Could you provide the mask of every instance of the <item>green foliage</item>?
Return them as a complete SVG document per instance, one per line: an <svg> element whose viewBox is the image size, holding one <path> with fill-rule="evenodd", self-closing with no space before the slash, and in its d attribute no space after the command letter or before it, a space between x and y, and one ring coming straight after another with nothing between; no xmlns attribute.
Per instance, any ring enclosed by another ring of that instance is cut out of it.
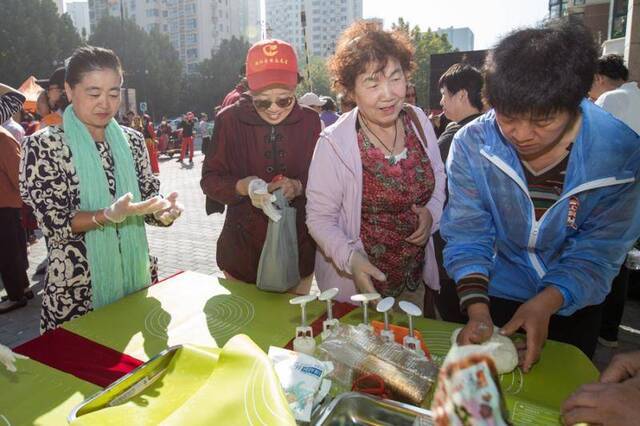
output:
<svg viewBox="0 0 640 426"><path fill-rule="evenodd" d="M47 78L57 66L61 66L66 58L70 56L73 50L81 44L80 38L67 14L59 16L54 2L50 0L2 0L2 12L0 16L0 80L17 88L30 74L40 78Z"/></svg>
<svg viewBox="0 0 640 426"><path fill-rule="evenodd" d="M327 68L325 59L318 57L311 57L309 65L309 73L308 75L306 65L300 72L304 80L298 85L297 94L299 96L307 92L313 92L320 96L324 95L327 96L333 95L330 86L330 79Z"/></svg>
<svg viewBox="0 0 640 426"><path fill-rule="evenodd" d="M176 51L167 36L155 31L147 33L132 21L113 17L107 17L100 21L89 39L89 44L112 49L119 57L123 65L125 76L124 83L127 88L136 88L136 97L138 102L147 101L149 112L157 119L163 115L174 115L181 112L178 108L178 99L181 87L182 64Z"/></svg>
<svg viewBox="0 0 640 426"><path fill-rule="evenodd" d="M422 32L419 26L411 27L410 23L402 18L399 18L398 22L392 25L392 29L399 29L408 34L415 49L414 59L417 65L417 68L411 80L415 85L419 104L423 105L428 105L429 96L430 62L430 55L435 54L452 52L454 49L448 41L446 35L439 35L428 28L426 32Z"/></svg>
<svg viewBox="0 0 640 426"><path fill-rule="evenodd" d="M247 52L251 45L243 38L232 37L228 40L223 40L217 50L212 51L212 57L201 62L197 68L197 73L188 76L183 87L183 95L180 101L181 108L185 111L190 110L200 112L206 112L211 116L214 107L221 104L226 94L233 90L240 80L240 75L246 59Z"/></svg>

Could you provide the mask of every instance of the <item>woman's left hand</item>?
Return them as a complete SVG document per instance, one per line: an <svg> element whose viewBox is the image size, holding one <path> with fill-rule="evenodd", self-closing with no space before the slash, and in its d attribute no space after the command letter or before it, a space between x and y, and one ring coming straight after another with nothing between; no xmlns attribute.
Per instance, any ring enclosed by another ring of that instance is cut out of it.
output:
<svg viewBox="0 0 640 426"><path fill-rule="evenodd" d="M424 206L420 207L414 204L411 209L418 217L418 225L416 229L412 235L405 239L405 241L418 246L424 246L430 237L430 233L433 221L432 215L428 209Z"/></svg>
<svg viewBox="0 0 640 426"><path fill-rule="evenodd" d="M182 204L177 201L178 196L178 192L172 192L164 199L170 202L170 206L163 210L154 213L154 217L164 225L168 226L174 222L181 214L184 209Z"/></svg>
<svg viewBox="0 0 640 426"><path fill-rule="evenodd" d="M298 180L285 177L278 178L280 179L274 180L268 184L268 191L271 193L280 188L282 188L283 192L283 196L289 201L301 195L302 193L302 183Z"/></svg>

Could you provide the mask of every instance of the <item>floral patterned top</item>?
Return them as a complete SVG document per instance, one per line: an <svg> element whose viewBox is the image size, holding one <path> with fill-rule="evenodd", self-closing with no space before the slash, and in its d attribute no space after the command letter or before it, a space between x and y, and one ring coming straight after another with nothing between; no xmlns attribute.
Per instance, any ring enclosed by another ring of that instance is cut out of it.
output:
<svg viewBox="0 0 640 426"><path fill-rule="evenodd" d="M372 144L362 129L358 129L358 141L363 165L363 181L361 239L371 262L387 276L387 282L373 281L376 290L383 296L397 296L405 290L414 291L422 284L422 269L424 264L425 248L404 241L417 229L417 216L411 209L412 205L424 206L429 200L435 188L435 179L430 160L412 126L410 117L404 111L400 116L404 125L406 156L396 156L399 160L393 162L386 158L383 152Z"/></svg>
<svg viewBox="0 0 640 426"><path fill-rule="evenodd" d="M64 131L60 127L50 126L28 137L25 141L20 173L20 188L23 201L32 208L46 240L48 255L48 266L45 278L40 326L41 332L55 328L63 323L93 310L90 273L83 233L72 233L71 221L80 208L79 182L71 156L71 152L64 139ZM158 194L160 183L151 171L145 143L141 134L129 128L123 127L125 136L130 142L142 199L146 199ZM96 142L111 194L115 198L116 188L113 159L108 143ZM157 277L157 259L151 258L152 280ZM146 216L145 221L150 224L163 226L151 216Z"/></svg>

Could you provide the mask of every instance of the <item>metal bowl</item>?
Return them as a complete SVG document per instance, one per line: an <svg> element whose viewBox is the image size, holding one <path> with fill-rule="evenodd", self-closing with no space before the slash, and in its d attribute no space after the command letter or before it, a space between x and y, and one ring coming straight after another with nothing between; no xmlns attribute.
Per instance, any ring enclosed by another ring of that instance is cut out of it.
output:
<svg viewBox="0 0 640 426"><path fill-rule="evenodd" d="M353 425L374 426L429 426L433 425L431 412L421 408L398 402L379 398L356 392L347 392L339 395L313 418L310 424L321 426L349 426Z"/></svg>

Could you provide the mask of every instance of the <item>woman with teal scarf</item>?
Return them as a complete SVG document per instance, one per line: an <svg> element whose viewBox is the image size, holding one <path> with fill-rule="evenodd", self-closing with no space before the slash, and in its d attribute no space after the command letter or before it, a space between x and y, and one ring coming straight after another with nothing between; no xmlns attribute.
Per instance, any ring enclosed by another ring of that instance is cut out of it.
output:
<svg viewBox="0 0 640 426"><path fill-rule="evenodd" d="M76 50L67 65L64 90L72 104L64 111L63 125L50 127L32 136L25 144L20 177L22 199L33 208L46 239L48 251L48 269L44 287L41 331L52 329L65 322L150 285L152 281L150 259L144 223L168 227L182 212L175 192L164 198L158 195L159 184L150 167L143 136L129 128L120 127L113 118L120 104L120 88L122 84L122 71L119 59L111 50L87 46Z"/></svg>

